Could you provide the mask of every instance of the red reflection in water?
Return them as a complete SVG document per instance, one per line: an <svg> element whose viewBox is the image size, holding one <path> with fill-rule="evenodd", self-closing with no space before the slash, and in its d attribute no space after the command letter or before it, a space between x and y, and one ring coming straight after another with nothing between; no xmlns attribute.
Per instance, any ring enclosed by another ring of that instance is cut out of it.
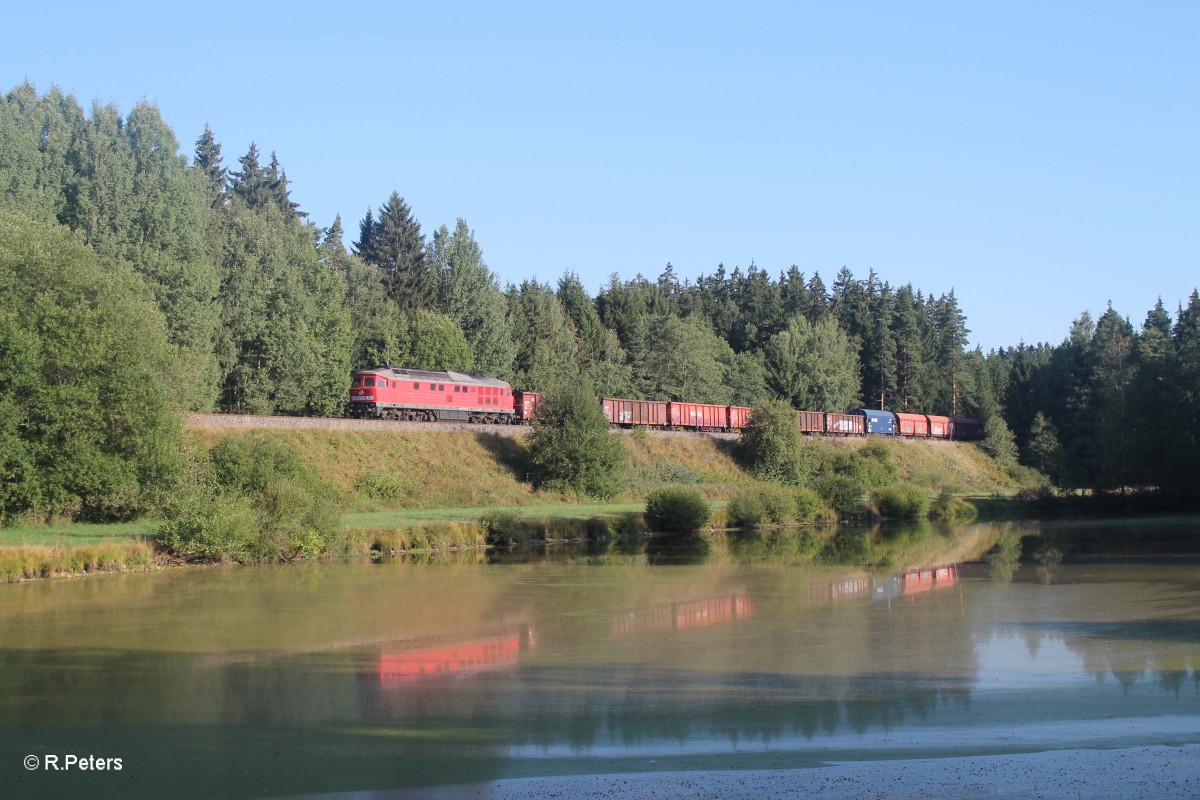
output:
<svg viewBox="0 0 1200 800"><path fill-rule="evenodd" d="M518 632L459 641L448 644L383 653L379 661L379 675L381 686L388 687L440 676L452 676L463 677L487 671L506 669L516 665L522 651L535 649L536 640L532 626Z"/></svg>
<svg viewBox="0 0 1200 800"><path fill-rule="evenodd" d="M731 594L697 600L668 603L646 610L632 610L618 615L613 619L614 635L619 637L637 634L698 628L749 617L753 614L753 605L745 591L738 591Z"/></svg>

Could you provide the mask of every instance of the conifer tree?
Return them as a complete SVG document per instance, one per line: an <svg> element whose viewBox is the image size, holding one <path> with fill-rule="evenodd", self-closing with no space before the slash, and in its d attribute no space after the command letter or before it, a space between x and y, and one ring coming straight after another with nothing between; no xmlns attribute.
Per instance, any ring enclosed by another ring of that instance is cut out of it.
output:
<svg viewBox="0 0 1200 800"><path fill-rule="evenodd" d="M256 144L252 142L247 153L239 159L242 171L230 173L230 187L234 196L239 198L250 208L257 208L267 205L272 198L267 176L259 161L259 152Z"/></svg>
<svg viewBox="0 0 1200 800"><path fill-rule="evenodd" d="M194 163L196 167L203 174L207 193L211 206L215 208L223 203L229 178L228 169L222 165L221 145L217 142L214 133L206 122L203 132L196 142Z"/></svg>
<svg viewBox="0 0 1200 800"><path fill-rule="evenodd" d="M386 277L385 282L390 297L402 310L410 312L420 308L432 308L436 290L435 278L425 259L425 242L420 226L406 202L397 192L393 192L385 205L379 209L378 219L374 219L369 212L360 225L360 239L355 245L356 252L365 262L382 270Z"/></svg>
<svg viewBox="0 0 1200 800"><path fill-rule="evenodd" d="M460 327L471 348L475 369L492 376L507 380L512 378L516 347L509 326L506 303L495 276L484 261L482 250L465 220L458 219L453 233L444 224L435 233L427 248L426 259L436 283L434 304L438 311L446 315Z"/></svg>

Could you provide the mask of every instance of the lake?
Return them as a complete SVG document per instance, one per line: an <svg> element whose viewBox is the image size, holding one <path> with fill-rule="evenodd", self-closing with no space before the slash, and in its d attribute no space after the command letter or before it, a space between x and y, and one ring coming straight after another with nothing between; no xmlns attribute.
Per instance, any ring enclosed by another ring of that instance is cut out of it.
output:
<svg viewBox="0 0 1200 800"><path fill-rule="evenodd" d="M431 560L187 569L0 586L0 774L7 797L275 797L384 792L549 776L806 769L822 764L1200 745L1200 519L1132 523L922 526L841 531L832 543L806 533L668 540Z"/></svg>

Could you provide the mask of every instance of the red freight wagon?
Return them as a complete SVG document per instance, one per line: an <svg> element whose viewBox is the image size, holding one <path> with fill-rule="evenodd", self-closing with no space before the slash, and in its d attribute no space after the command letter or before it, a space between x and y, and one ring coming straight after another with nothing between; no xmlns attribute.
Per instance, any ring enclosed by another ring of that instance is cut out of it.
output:
<svg viewBox="0 0 1200 800"><path fill-rule="evenodd" d="M651 401L611 398L601 398L601 404L605 417L612 424L624 426L647 426L664 427L669 426L668 403L659 401Z"/></svg>
<svg viewBox="0 0 1200 800"><path fill-rule="evenodd" d="M509 384L482 374L417 370L386 367L353 373L349 395L349 416L420 421L448 420L478 422L512 422L514 415L513 393Z"/></svg>
<svg viewBox="0 0 1200 800"><path fill-rule="evenodd" d="M917 437L929 437L929 424L928 420L924 415L896 412L895 415L897 423L897 433L902 436Z"/></svg>
<svg viewBox="0 0 1200 800"><path fill-rule="evenodd" d="M865 426L866 420L865 416L849 414L825 413L825 430L827 434L850 435L865 435Z"/></svg>
<svg viewBox="0 0 1200 800"><path fill-rule="evenodd" d="M517 418L523 422L529 422L538 409L542 397L542 393L517 390L513 392L515 412Z"/></svg>
<svg viewBox="0 0 1200 800"><path fill-rule="evenodd" d="M947 439L951 438L952 427L950 418L944 416L926 415L929 426L929 436L932 438L938 438Z"/></svg>
<svg viewBox="0 0 1200 800"><path fill-rule="evenodd" d="M728 406L728 412L729 418L728 423L728 427L732 430L736 431L745 428L748 422L752 410L750 407Z"/></svg>
<svg viewBox="0 0 1200 800"><path fill-rule="evenodd" d="M805 411L798 412L801 433L824 433L824 416L823 412Z"/></svg>
<svg viewBox="0 0 1200 800"><path fill-rule="evenodd" d="M728 423L728 406L707 404L671 401L669 405L669 417L671 426L705 430L724 430Z"/></svg>

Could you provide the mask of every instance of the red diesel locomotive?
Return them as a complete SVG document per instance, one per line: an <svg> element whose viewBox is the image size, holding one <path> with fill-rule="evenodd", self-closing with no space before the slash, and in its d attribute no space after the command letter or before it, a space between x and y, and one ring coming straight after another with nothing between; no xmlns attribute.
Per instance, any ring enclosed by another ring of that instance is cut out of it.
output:
<svg viewBox="0 0 1200 800"><path fill-rule="evenodd" d="M349 401L350 417L413 421L460 421L478 423L511 423L517 420L515 413L513 391L509 384L482 374L428 371L385 367L353 373Z"/></svg>

